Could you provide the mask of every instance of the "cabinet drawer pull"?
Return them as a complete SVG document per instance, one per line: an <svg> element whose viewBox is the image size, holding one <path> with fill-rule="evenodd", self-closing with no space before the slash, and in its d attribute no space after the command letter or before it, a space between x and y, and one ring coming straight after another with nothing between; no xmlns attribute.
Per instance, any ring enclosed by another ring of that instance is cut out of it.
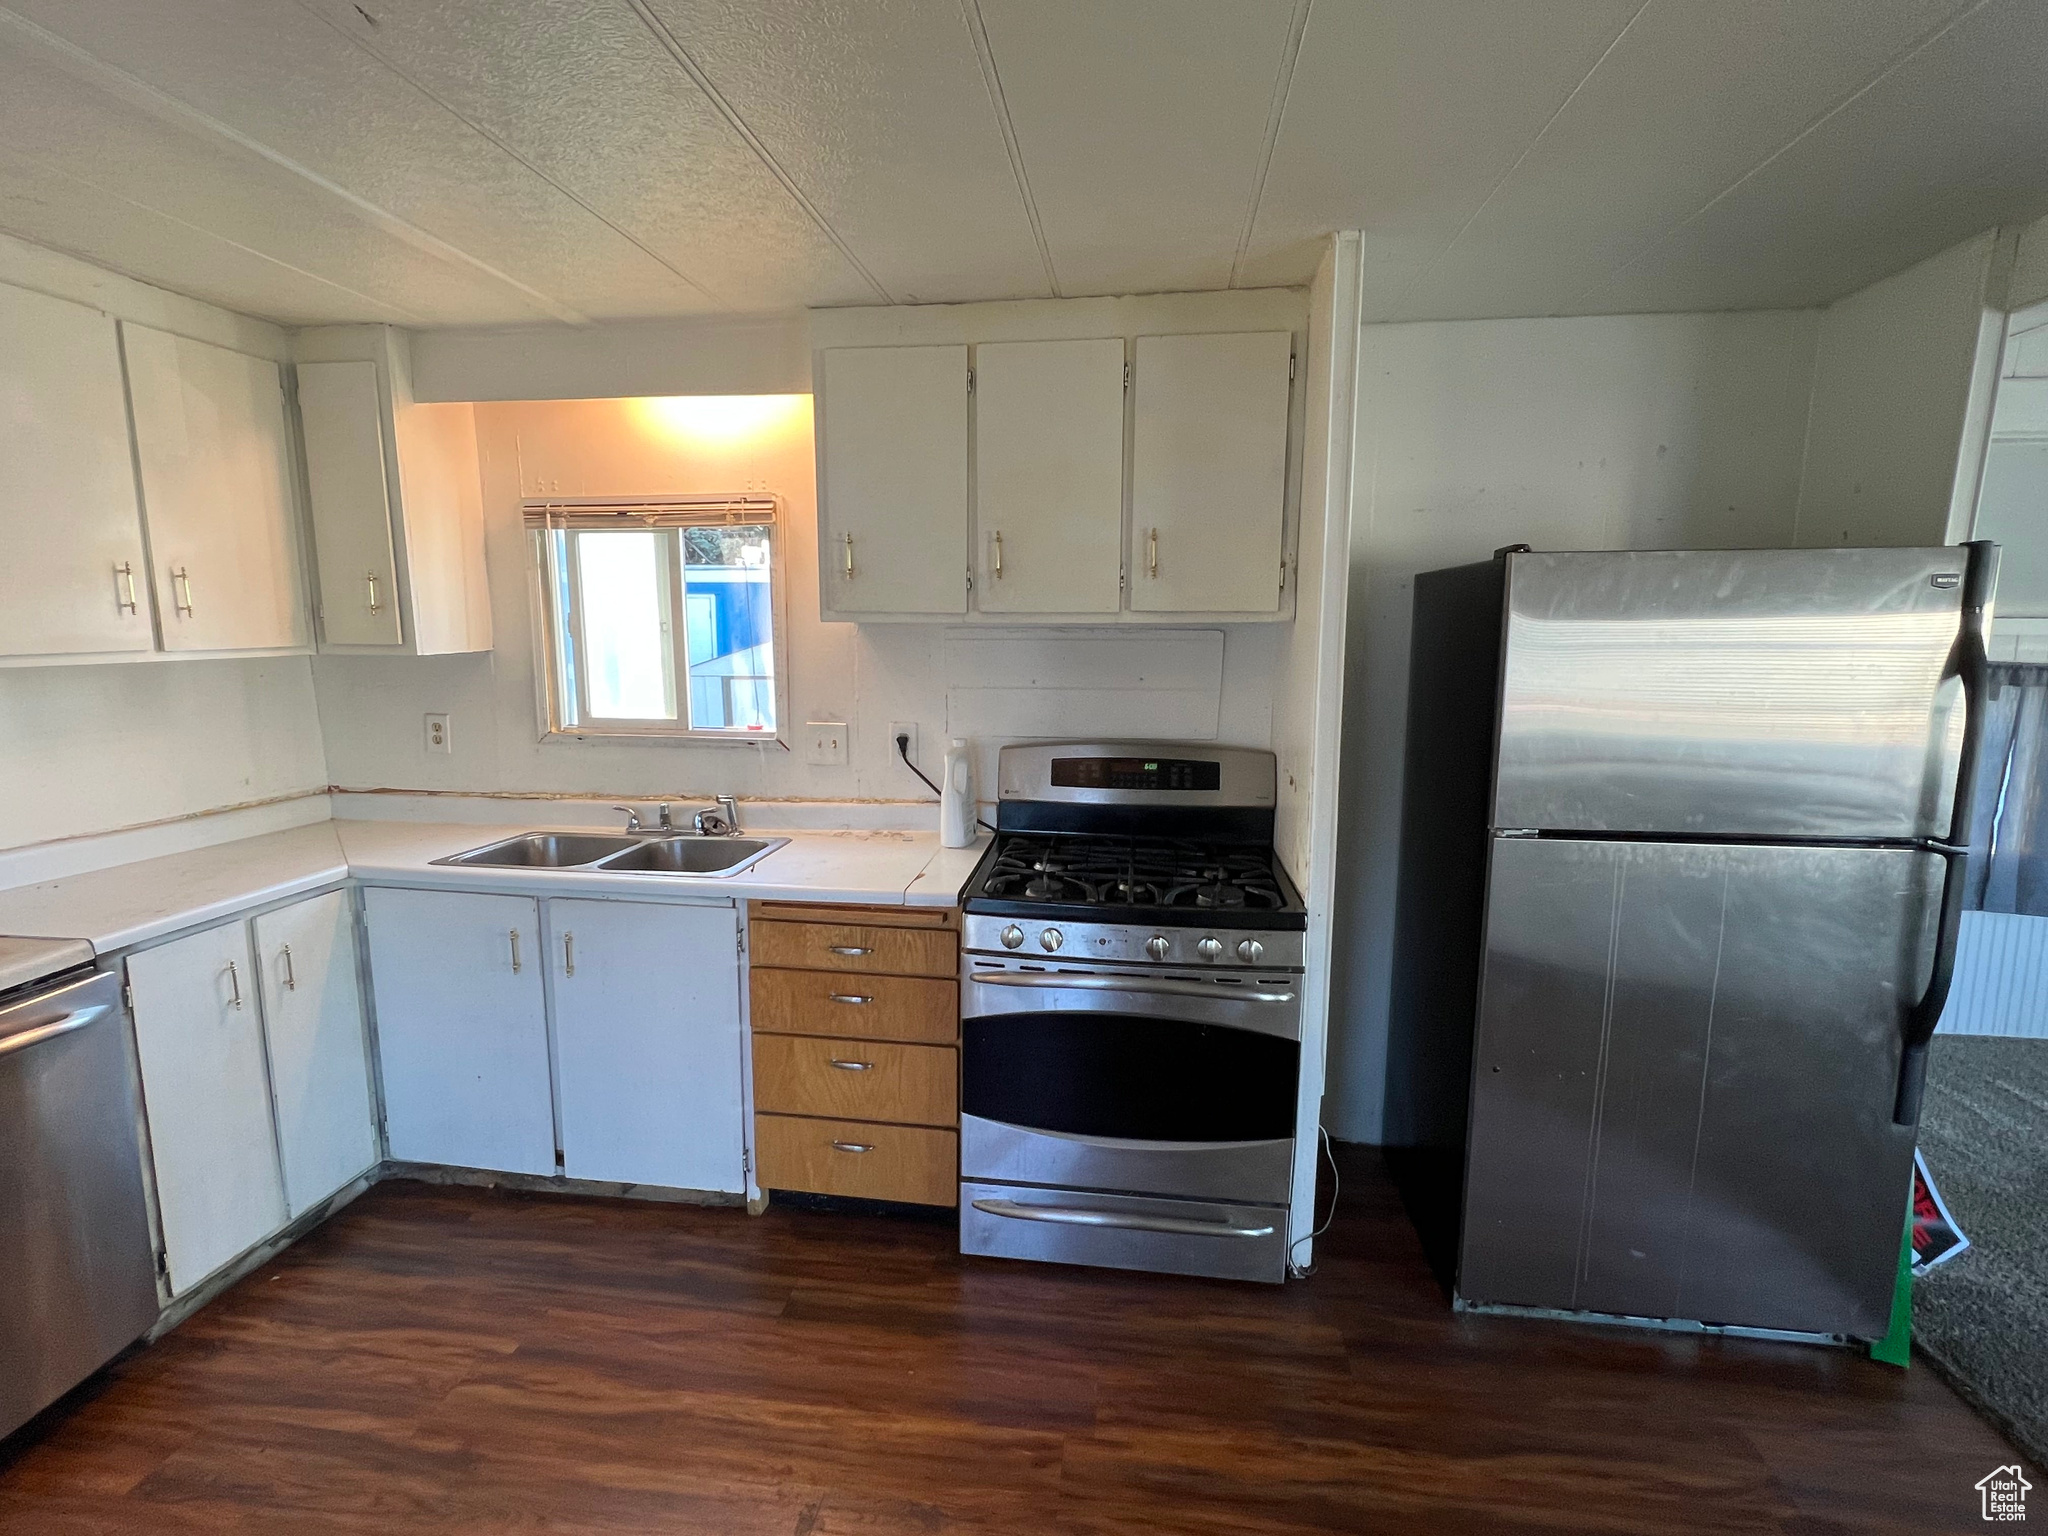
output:
<svg viewBox="0 0 2048 1536"><path fill-rule="evenodd" d="M238 965L233 961L228 961L227 966L227 972L231 985L231 1000L233 1008L240 1009L244 1006L239 980Z"/></svg>
<svg viewBox="0 0 2048 1536"><path fill-rule="evenodd" d="M850 1153L865 1153L874 1150L874 1145L833 1140L830 1144L835 1150Z"/></svg>
<svg viewBox="0 0 2048 1536"><path fill-rule="evenodd" d="M283 984L287 991L296 991L295 967L290 946L287 944L282 946L280 951L284 973Z"/></svg>
<svg viewBox="0 0 2048 1536"><path fill-rule="evenodd" d="M171 572L174 583L174 610L186 617L192 617L194 612L189 571L187 566L180 566Z"/></svg>
<svg viewBox="0 0 2048 1536"><path fill-rule="evenodd" d="M520 935L516 928L508 931L510 947L511 970L515 975L521 972L521 960Z"/></svg>
<svg viewBox="0 0 2048 1536"><path fill-rule="evenodd" d="M836 1069L854 1072L863 1072L874 1069L875 1064L871 1062L833 1058L829 1060L831 1066Z"/></svg>
<svg viewBox="0 0 2048 1536"><path fill-rule="evenodd" d="M117 581L117 612L124 612L134 615L139 614L138 600L135 586L132 562L124 562L114 568Z"/></svg>
<svg viewBox="0 0 2048 1536"><path fill-rule="evenodd" d="M871 1004L874 1000L871 995L845 994L828 994L828 1000L841 1004L852 1005L864 1005Z"/></svg>
<svg viewBox="0 0 2048 1536"><path fill-rule="evenodd" d="M871 947L849 946L829 946L829 952L836 955L852 957L871 955L874 951Z"/></svg>

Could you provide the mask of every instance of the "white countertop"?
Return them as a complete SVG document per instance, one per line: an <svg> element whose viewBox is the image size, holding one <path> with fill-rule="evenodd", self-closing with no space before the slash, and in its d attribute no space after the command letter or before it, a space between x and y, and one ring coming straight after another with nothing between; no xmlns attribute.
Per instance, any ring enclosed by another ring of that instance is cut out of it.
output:
<svg viewBox="0 0 2048 1536"><path fill-rule="evenodd" d="M497 826L341 819L0 891L0 934L88 940L102 955L345 880L533 894L836 902L876 905L952 905L987 842L962 850L941 849L936 833L901 831L786 832L790 841L733 878L435 865L432 861L529 830L550 830L545 823Z"/></svg>

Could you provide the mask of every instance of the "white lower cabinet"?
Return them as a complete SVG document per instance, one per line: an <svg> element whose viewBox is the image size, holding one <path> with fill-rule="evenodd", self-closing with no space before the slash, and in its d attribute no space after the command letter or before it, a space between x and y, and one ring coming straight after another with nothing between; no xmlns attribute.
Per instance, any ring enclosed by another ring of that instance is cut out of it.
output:
<svg viewBox="0 0 2048 1536"><path fill-rule="evenodd" d="M731 905L693 906L586 899L548 901L564 1173L575 1178L730 1192L745 1190L738 913Z"/></svg>
<svg viewBox="0 0 2048 1536"><path fill-rule="evenodd" d="M181 1293L285 1224L287 1212L272 1111L248 923L236 921L133 955L127 964L170 1289Z"/></svg>
<svg viewBox="0 0 2048 1536"><path fill-rule="evenodd" d="M169 1283L173 1294L183 1293L370 1168L378 1159L352 912L346 892L335 891L190 935L133 955L126 962Z"/></svg>
<svg viewBox="0 0 2048 1536"><path fill-rule="evenodd" d="M364 894L390 1157L402 1161L544 1175L555 1172L555 1140L537 903L532 897L370 888Z"/></svg>
<svg viewBox="0 0 2048 1536"><path fill-rule="evenodd" d="M335 891L255 918L254 933L287 1205L294 1219L378 1162L353 915L346 892Z"/></svg>

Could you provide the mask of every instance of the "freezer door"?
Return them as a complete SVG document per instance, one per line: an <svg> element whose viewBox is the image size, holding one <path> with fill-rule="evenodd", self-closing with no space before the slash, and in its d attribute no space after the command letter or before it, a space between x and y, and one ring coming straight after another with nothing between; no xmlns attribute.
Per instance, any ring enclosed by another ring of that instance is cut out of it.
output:
<svg viewBox="0 0 2048 1536"><path fill-rule="evenodd" d="M1909 1186L1913 1131L1891 1123L1902 1015L1921 987L1932 951L1942 869L1938 857L1905 850L1496 839L1490 873L1487 948L1477 1031L1459 1291L1469 1301L1874 1338L1886 1330Z"/></svg>
<svg viewBox="0 0 2048 1536"><path fill-rule="evenodd" d="M1510 555L1493 827L1765 837L1900 839L1946 833L1963 721L1959 686L1943 674L1958 631L1964 550L1927 549L1547 554Z"/></svg>

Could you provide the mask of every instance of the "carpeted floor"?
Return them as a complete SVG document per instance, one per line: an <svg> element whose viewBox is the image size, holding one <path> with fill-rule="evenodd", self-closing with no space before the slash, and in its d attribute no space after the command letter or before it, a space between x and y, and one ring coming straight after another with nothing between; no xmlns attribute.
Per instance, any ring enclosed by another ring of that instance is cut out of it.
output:
<svg viewBox="0 0 2048 1536"><path fill-rule="evenodd" d="M2040 1465L2048 1465L2048 1040L1938 1035L1934 1045L1919 1142L1941 1192L1972 1247L1915 1284L1914 1343L1961 1392L1989 1415Z"/></svg>

